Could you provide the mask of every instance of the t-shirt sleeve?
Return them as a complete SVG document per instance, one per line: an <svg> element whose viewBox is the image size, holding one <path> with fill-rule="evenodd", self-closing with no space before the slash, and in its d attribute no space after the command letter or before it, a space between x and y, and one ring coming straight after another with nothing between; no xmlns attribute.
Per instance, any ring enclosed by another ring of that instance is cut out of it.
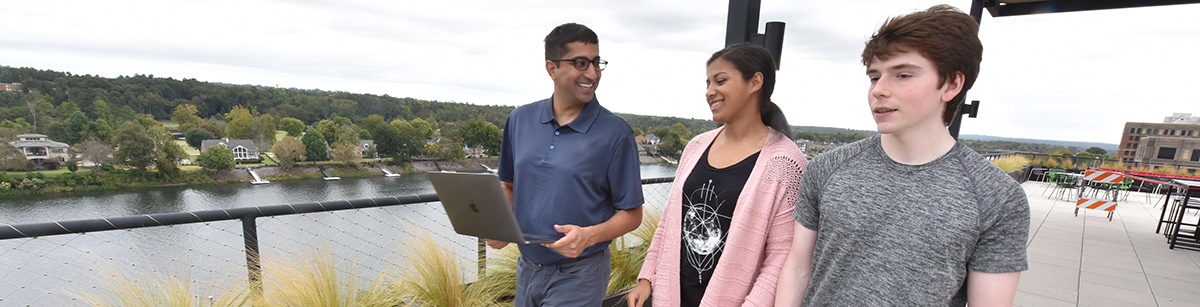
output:
<svg viewBox="0 0 1200 307"><path fill-rule="evenodd" d="M631 131L615 141L613 154L609 166L608 175L614 207L619 210L627 210L641 206L644 202L640 172L640 161L636 144Z"/></svg>
<svg viewBox="0 0 1200 307"><path fill-rule="evenodd" d="M1030 219L1030 213L1028 201L1024 192L1015 182L1005 182L1004 188L992 189L997 195L984 195L984 201L994 203L983 208L995 208L991 210L985 209L981 233L974 251L969 260L968 269L974 271L988 273L997 273L1020 272L1028 269L1026 249Z"/></svg>
<svg viewBox="0 0 1200 307"><path fill-rule="evenodd" d="M499 163L497 173L502 182L514 182L514 166L512 142L511 134L513 133L512 129L512 124L513 114L510 114L504 125L500 147Z"/></svg>
<svg viewBox="0 0 1200 307"><path fill-rule="evenodd" d="M804 174L801 178L797 198L793 215L794 219L804 227L815 231L819 231L819 207L821 182L826 178L827 174L823 170L826 163L822 163L821 158L823 157L818 156L807 167Z"/></svg>

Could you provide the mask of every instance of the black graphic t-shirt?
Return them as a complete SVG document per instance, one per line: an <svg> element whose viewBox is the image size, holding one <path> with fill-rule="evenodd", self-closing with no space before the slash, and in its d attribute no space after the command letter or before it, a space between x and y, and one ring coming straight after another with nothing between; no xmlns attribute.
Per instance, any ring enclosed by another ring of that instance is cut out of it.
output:
<svg viewBox="0 0 1200 307"><path fill-rule="evenodd" d="M707 163L710 147L704 152L684 183L683 187L682 216L682 244L680 266L681 306L699 306L701 300L722 252L736 203L741 192L754 167L760 153L756 153L731 166L721 169L716 168Z"/></svg>

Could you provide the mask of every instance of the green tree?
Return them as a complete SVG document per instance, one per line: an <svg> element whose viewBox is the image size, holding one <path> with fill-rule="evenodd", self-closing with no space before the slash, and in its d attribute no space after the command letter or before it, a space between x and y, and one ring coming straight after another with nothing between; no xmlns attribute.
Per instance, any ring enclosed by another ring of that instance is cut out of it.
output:
<svg viewBox="0 0 1200 307"><path fill-rule="evenodd" d="M687 142L682 136L680 136L678 131L671 130L666 133L666 135L660 136L660 141L658 145L661 154L677 158L683 149Z"/></svg>
<svg viewBox="0 0 1200 307"><path fill-rule="evenodd" d="M416 118L409 122L422 136L425 140L432 139L434 135L433 129L430 123L420 118Z"/></svg>
<svg viewBox="0 0 1200 307"><path fill-rule="evenodd" d="M252 138L251 139L260 150L265 151L270 150L271 147L276 141L277 130L274 117L270 115L257 115L252 118L250 125L251 134Z"/></svg>
<svg viewBox="0 0 1200 307"><path fill-rule="evenodd" d="M376 152L381 156L396 158L398 153L401 151L400 147L401 141L399 131L397 128L387 123L382 116L373 114L364 119L360 123L364 129L370 133L375 143ZM399 162L404 159L398 159Z"/></svg>
<svg viewBox="0 0 1200 307"><path fill-rule="evenodd" d="M1107 151L1104 149L1097 147L1090 147L1085 150L1085 152L1087 152L1093 154L1093 155L1102 157L1107 156Z"/></svg>
<svg viewBox="0 0 1200 307"><path fill-rule="evenodd" d="M279 162L284 169L290 169L294 166L296 162L304 160L306 149L303 143L297 138L290 136L284 136L274 146L273 151L280 161Z"/></svg>
<svg viewBox="0 0 1200 307"><path fill-rule="evenodd" d="M200 128L193 128L184 132L185 142L190 146L198 150L200 149L204 140L216 139L216 136L207 130Z"/></svg>
<svg viewBox="0 0 1200 307"><path fill-rule="evenodd" d="M179 131L187 131L198 127L204 123L203 119L196 115L198 111L195 105L189 104L177 105L170 119L179 125Z"/></svg>
<svg viewBox="0 0 1200 307"><path fill-rule="evenodd" d="M201 153L197 160L202 167L207 169L222 170L232 170L235 164L232 150L222 145L215 146L210 146L208 149Z"/></svg>
<svg viewBox="0 0 1200 307"><path fill-rule="evenodd" d="M55 110L55 116L62 118L67 118L72 114L76 112L82 112L75 103L70 101L66 101L59 105Z"/></svg>
<svg viewBox="0 0 1200 307"><path fill-rule="evenodd" d="M237 105L224 116L229 121L224 130L225 136L231 139L243 139L252 140L254 136L251 130L252 115L251 115L249 110L239 105Z"/></svg>
<svg viewBox="0 0 1200 307"><path fill-rule="evenodd" d="M438 141L429 145L424 148L424 154L435 159L449 161L460 160L466 157L460 144L446 138L443 138Z"/></svg>
<svg viewBox="0 0 1200 307"><path fill-rule="evenodd" d="M26 166L26 157L19 149L7 142L0 142L0 173L7 174L7 171L12 170L23 170Z"/></svg>
<svg viewBox="0 0 1200 307"><path fill-rule="evenodd" d="M490 155L496 155L499 151L502 134L500 129L495 125L477 118L468 120L458 129L458 133L464 144L468 147L480 146Z"/></svg>
<svg viewBox="0 0 1200 307"><path fill-rule="evenodd" d="M154 162L156 167L165 178L174 178L179 175L179 171L178 162L187 156L186 151L175 142L171 133L167 131L163 126L155 126L146 130L148 134L154 141L154 146L156 155Z"/></svg>
<svg viewBox="0 0 1200 307"><path fill-rule="evenodd" d="M426 146L425 139L421 136L420 132L413 128L409 123L402 120L397 120L389 124L397 130L398 142L396 147L398 151L394 153L394 157L398 158L402 161L409 161L412 157L422 155Z"/></svg>
<svg viewBox="0 0 1200 307"><path fill-rule="evenodd" d="M131 166L135 167L138 171L144 172L147 166L153 162L157 156L154 150L155 142L148 134L145 128L133 122L124 122L114 133L113 143L117 148L114 157L115 160L124 162Z"/></svg>
<svg viewBox="0 0 1200 307"><path fill-rule="evenodd" d="M358 131L359 129L355 126L339 126L336 130L337 137L336 138L336 143L345 145L356 146L360 140Z"/></svg>
<svg viewBox="0 0 1200 307"><path fill-rule="evenodd" d="M339 125L335 122L331 120L321 120L314 125L315 129L323 136L324 140L327 144L332 144L336 143L337 129Z"/></svg>
<svg viewBox="0 0 1200 307"><path fill-rule="evenodd" d="M115 121L115 113L110 105L104 100L100 98L98 98L92 102L93 106L92 108L93 116L99 120L103 120L107 122L111 123Z"/></svg>
<svg viewBox="0 0 1200 307"><path fill-rule="evenodd" d="M279 120L278 127L279 129L286 132L288 136L296 137L300 137L306 128L302 121L294 118L286 117Z"/></svg>
<svg viewBox="0 0 1200 307"><path fill-rule="evenodd" d="M97 119L93 126L93 136L98 139L103 140L109 140L113 138L114 128L110 122L104 119Z"/></svg>
<svg viewBox="0 0 1200 307"><path fill-rule="evenodd" d="M332 160L347 166L351 166L362 158L361 153L357 147L352 145L338 144L334 144L331 153Z"/></svg>
<svg viewBox="0 0 1200 307"><path fill-rule="evenodd" d="M319 131L314 128L309 128L302 137L301 141L304 145L305 149L305 154L304 156L306 161L321 161L327 159L327 145L324 138Z"/></svg>
<svg viewBox="0 0 1200 307"><path fill-rule="evenodd" d="M76 144L81 142L92 134L91 129L92 121L81 111L76 110L68 115L68 119L64 123L64 133L59 137L62 137L61 141L68 144Z"/></svg>

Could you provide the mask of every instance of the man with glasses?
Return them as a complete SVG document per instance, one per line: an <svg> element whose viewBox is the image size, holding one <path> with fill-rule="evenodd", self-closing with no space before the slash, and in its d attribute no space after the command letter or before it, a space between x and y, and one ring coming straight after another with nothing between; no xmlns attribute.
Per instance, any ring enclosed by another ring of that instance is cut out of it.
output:
<svg viewBox="0 0 1200 307"><path fill-rule="evenodd" d="M517 266L515 306L599 306L603 300L610 273L608 244L613 239L635 229L640 225L643 199L640 182L639 157L633 133L628 124L600 105L594 94L607 61L600 60L597 34L583 25L568 23L556 27L545 38L545 69L554 83L554 94L549 98L519 107L511 112L504 127L500 155L499 176L512 204L519 223L525 234L560 236L556 242L538 245L519 245L521 255ZM502 249L508 242L488 240L488 246Z"/></svg>

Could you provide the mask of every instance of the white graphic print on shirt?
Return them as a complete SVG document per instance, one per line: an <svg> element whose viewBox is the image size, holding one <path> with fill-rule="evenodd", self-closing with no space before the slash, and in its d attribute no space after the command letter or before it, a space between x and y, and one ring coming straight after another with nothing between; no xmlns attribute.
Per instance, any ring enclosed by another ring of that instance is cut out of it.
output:
<svg viewBox="0 0 1200 307"><path fill-rule="evenodd" d="M697 272L701 279L703 279L703 273L713 269L717 260L715 253L722 249L726 234L722 230L718 218L728 221L731 217L718 214L718 210L724 202L718 199L711 179L706 183L686 197L684 205L686 211L682 221L684 238L688 262Z"/></svg>

